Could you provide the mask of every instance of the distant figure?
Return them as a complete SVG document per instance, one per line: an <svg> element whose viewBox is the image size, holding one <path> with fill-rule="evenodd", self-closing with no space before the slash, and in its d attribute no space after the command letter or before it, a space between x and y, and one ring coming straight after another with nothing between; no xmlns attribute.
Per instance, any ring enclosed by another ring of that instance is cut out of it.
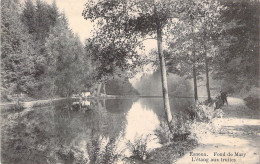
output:
<svg viewBox="0 0 260 164"><path fill-rule="evenodd" d="M225 102L228 106L227 96L227 93L225 92L220 91L221 100L222 100L224 106Z"/></svg>

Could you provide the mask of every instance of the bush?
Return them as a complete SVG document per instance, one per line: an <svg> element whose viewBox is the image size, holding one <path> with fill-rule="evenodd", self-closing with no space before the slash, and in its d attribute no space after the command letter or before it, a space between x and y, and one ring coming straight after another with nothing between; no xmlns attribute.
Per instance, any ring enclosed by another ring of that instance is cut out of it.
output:
<svg viewBox="0 0 260 164"><path fill-rule="evenodd" d="M55 163L70 163L81 164L86 163L88 162L87 158L84 157L83 152L76 148L72 146L73 147L69 147L63 146L62 147L56 150L55 151L55 155L52 162Z"/></svg>
<svg viewBox="0 0 260 164"><path fill-rule="evenodd" d="M172 142L183 141L187 139L190 134L190 120L186 118L190 118L188 117L183 114L179 114L176 118L171 124L171 129L169 129L169 126L167 122L165 121L161 121L160 125L155 131L155 135L158 137L160 145L161 144L166 144Z"/></svg>
<svg viewBox="0 0 260 164"><path fill-rule="evenodd" d="M246 106L247 106L251 109L255 110L259 110L260 104L260 98L258 97L248 96L250 97L248 97L244 99Z"/></svg>
<svg viewBox="0 0 260 164"><path fill-rule="evenodd" d="M210 122L212 119L214 115L214 108L209 106L198 103L193 107L193 108L196 114L196 120L200 122Z"/></svg>
<svg viewBox="0 0 260 164"><path fill-rule="evenodd" d="M160 144L166 144L166 143L182 141L190 139L196 139L199 138L195 136L199 135L206 132L204 130L208 131L212 127L211 132L214 127L211 123L213 118L217 117L221 117L224 115L223 114L222 110L214 110L214 107L212 106L205 105L201 103L198 103L193 106L189 107L187 110L188 112L180 114L176 116L174 121L171 124L171 130L170 130L167 122L163 120L160 124L160 126L156 129L155 133L159 140Z"/></svg>
<svg viewBox="0 0 260 164"><path fill-rule="evenodd" d="M160 125L155 131L155 134L158 138L159 139L159 143L163 145L164 144L165 144L169 143L173 141L173 134L170 130L167 122L166 121L162 121L161 120Z"/></svg>
<svg viewBox="0 0 260 164"><path fill-rule="evenodd" d="M9 107L9 110L16 112L19 112L23 110L24 109L26 108L22 105L24 104L18 103L16 103L12 105Z"/></svg>
<svg viewBox="0 0 260 164"><path fill-rule="evenodd" d="M129 141L128 140L127 147L129 149L130 153L131 153L130 158L131 159L137 160L144 161L149 157L149 151L147 145L150 140L149 139L150 135L148 135L144 137L143 136L137 137L136 136L133 143Z"/></svg>
<svg viewBox="0 0 260 164"><path fill-rule="evenodd" d="M111 164L115 163L119 160L122 155L122 152L124 151L119 151L118 148L118 143L119 139L113 138L107 138L103 136L92 136L90 142L88 142L87 146L87 150L89 158L90 164L97 164L95 163L102 164Z"/></svg>

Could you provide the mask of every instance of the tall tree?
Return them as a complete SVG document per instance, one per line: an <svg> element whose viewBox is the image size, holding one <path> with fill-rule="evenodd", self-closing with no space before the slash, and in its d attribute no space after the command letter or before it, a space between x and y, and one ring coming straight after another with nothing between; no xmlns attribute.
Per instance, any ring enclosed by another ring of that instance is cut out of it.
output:
<svg viewBox="0 0 260 164"><path fill-rule="evenodd" d="M232 92L238 92L244 90L244 92L249 91L253 86L260 87L258 82L259 78L259 19L260 12L259 10L260 2L252 0L248 1L244 0L232 1L220 1L228 9L222 13L222 18L224 23L229 25L227 29L223 33L221 41L220 39L221 48L219 51L219 55L214 58L214 78L218 79L223 80L223 89Z"/></svg>
<svg viewBox="0 0 260 164"><path fill-rule="evenodd" d="M187 19L184 19L176 23L173 33L174 37L170 44L170 53L167 57L171 58L168 65L170 70L183 76L188 70L186 69L192 68L192 75L194 83L194 97L196 102L198 100L197 89L197 77L200 78L200 74L206 72L206 85L208 100L212 99L210 98L209 76L209 57L206 55L212 53L212 48L214 41L217 37L221 31L222 27L220 20L220 13L224 8L220 3L214 0L207 1L203 0L198 1L190 1L186 4L187 14ZM185 75L189 78L189 76Z"/></svg>
<svg viewBox="0 0 260 164"><path fill-rule="evenodd" d="M32 45L32 49L34 49L35 53L35 58L34 62L35 68L35 72L34 77L36 81L35 82L35 93L34 97L38 96L36 95L48 96L49 92L47 92L49 87L48 77L47 72L48 68L46 62L47 64L47 52L45 44L46 42L46 38L49 36L50 30L55 25L58 18L59 14L55 1L54 1L52 5L50 5L40 0L37 0L35 4L32 0L26 0L25 3L24 7L21 14L21 19L23 23L28 30L33 39L34 43L33 47Z"/></svg>
<svg viewBox="0 0 260 164"><path fill-rule="evenodd" d="M31 38L26 29L22 23L20 19L19 10L20 12L21 8L18 0L16 1L3 0L1 3L1 64L1 79L2 87L7 89L13 93L26 93L30 94L32 89L34 85L34 73L35 75L34 68L34 52L32 48L33 43Z"/></svg>
<svg viewBox="0 0 260 164"><path fill-rule="evenodd" d="M98 41L99 40L96 36L96 38L88 40L85 46L86 53L90 55L89 56L92 62L93 71L92 74L92 83L96 85L91 89L96 90L93 94L99 96L100 96L100 92L102 85L104 90L106 82L109 80L113 79L115 77L128 78L130 75L126 72L129 71L129 67L134 66L128 61L131 59L125 58L124 59L124 55L127 53L125 49L121 47L117 47L112 43L108 45L104 46L101 46Z"/></svg>
<svg viewBox="0 0 260 164"><path fill-rule="evenodd" d="M114 43L119 46L123 41L124 45L128 45L130 51L123 56L130 56L134 49L139 42L140 38L145 38L149 36L155 37L157 41L158 53L161 69L161 74L163 93L164 107L167 117L168 122L172 122L172 115L170 109L167 84L166 73L165 61L163 51L162 42L164 31L167 26L173 19L177 17L181 11L182 5L181 1L166 0L158 1L130 0L132 1L117 0L113 0L105 1L101 0L96 2L90 1L86 4L86 8L83 13L84 17L93 21L98 20L102 27L102 31L110 32L105 37L111 38L111 36L116 39ZM117 33L117 32L121 35L113 35L113 33ZM127 39L129 42L126 43Z"/></svg>
<svg viewBox="0 0 260 164"><path fill-rule="evenodd" d="M46 65L48 66L47 75L49 79L49 85L52 87L53 95L69 96L73 93L77 93L82 89L83 85L81 80L84 76L83 72L85 63L83 63L84 55L83 47L78 37L73 34L69 28L65 15L61 15L57 21L56 25L52 28L48 38L46 42L46 48L48 56L46 61L47 61Z"/></svg>
<svg viewBox="0 0 260 164"><path fill-rule="evenodd" d="M209 76L210 70L209 65L210 61L216 52L216 48L217 50L220 46L218 40L220 35L225 28L221 18L221 13L223 13L224 12L226 8L217 1L213 0L207 1L201 0L201 6L199 9L201 14L198 20L200 37L199 38L200 42L202 45L202 49L201 53L203 54L202 57L204 58L205 66L206 82L206 86L208 101L211 101L210 87Z"/></svg>

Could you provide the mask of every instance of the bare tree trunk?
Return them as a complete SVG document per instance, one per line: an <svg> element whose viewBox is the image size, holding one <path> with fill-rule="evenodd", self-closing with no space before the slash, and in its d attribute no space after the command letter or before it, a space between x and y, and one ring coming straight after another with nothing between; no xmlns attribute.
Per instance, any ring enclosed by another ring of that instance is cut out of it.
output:
<svg viewBox="0 0 260 164"><path fill-rule="evenodd" d="M194 96L195 102L198 101L197 85L197 81L196 68L196 61L195 46L194 42L195 38L194 33L193 19L195 18L191 17L191 23L192 27L193 39L192 51L193 59L193 69L192 67L193 71L193 75L194 87Z"/></svg>
<svg viewBox="0 0 260 164"><path fill-rule="evenodd" d="M103 106L106 110L106 99L103 99Z"/></svg>
<svg viewBox="0 0 260 164"><path fill-rule="evenodd" d="M103 86L103 90L105 96L106 94L106 84L104 82Z"/></svg>
<svg viewBox="0 0 260 164"><path fill-rule="evenodd" d="M165 60L162 47L162 30L160 26L157 22L157 37L158 51L160 63L161 71L162 88L164 104L164 108L166 113L168 123L170 123L172 120L172 116L170 108L169 98L168 95L167 78L166 68L165 64Z"/></svg>
<svg viewBox="0 0 260 164"><path fill-rule="evenodd" d="M208 101L211 101L210 89L209 84L209 74L208 61L206 51L205 53L205 65L206 69L205 67L206 73L206 83L207 93Z"/></svg>
<svg viewBox="0 0 260 164"><path fill-rule="evenodd" d="M198 99L197 86L197 82L196 73L196 69L195 62L193 62L193 74L194 88L194 97L196 102Z"/></svg>
<svg viewBox="0 0 260 164"><path fill-rule="evenodd" d="M97 96L100 96L101 86L102 88L102 83L99 83L97 89Z"/></svg>

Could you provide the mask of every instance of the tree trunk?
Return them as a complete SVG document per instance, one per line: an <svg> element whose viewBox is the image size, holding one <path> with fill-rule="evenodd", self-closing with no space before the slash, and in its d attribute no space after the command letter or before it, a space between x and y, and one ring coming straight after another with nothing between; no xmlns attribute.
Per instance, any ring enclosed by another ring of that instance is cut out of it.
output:
<svg viewBox="0 0 260 164"><path fill-rule="evenodd" d="M198 100L197 85L196 70L196 64L195 66L196 62L195 64L196 60L195 52L193 52L193 74L194 88L194 97L196 102Z"/></svg>
<svg viewBox="0 0 260 164"><path fill-rule="evenodd" d="M97 96L100 96L101 86L102 88L102 83L99 83L97 89L97 94L96 92Z"/></svg>
<svg viewBox="0 0 260 164"><path fill-rule="evenodd" d="M106 94L106 84L104 82L103 87L103 92L105 96Z"/></svg>
<svg viewBox="0 0 260 164"><path fill-rule="evenodd" d="M160 26L157 22L157 35L158 53L160 62L161 72L162 88L164 104L164 108L166 113L168 123L170 123L172 120L172 116L170 108L169 98L168 95L167 78L165 62L165 60L162 47L162 30Z"/></svg>
<svg viewBox="0 0 260 164"><path fill-rule="evenodd" d="M195 102L198 101L197 85L196 69L196 61L195 46L194 42L195 38L194 33L193 19L195 18L191 17L191 23L192 27L193 39L192 51L193 59L193 69L192 67L193 71L193 75L194 87L194 96Z"/></svg>
<svg viewBox="0 0 260 164"><path fill-rule="evenodd" d="M103 106L106 110L106 99L104 99L103 102Z"/></svg>
<svg viewBox="0 0 260 164"><path fill-rule="evenodd" d="M207 55L205 51L205 65L206 69L205 67L206 73L206 83L207 93L208 101L211 101L210 89L209 84L209 71L208 64Z"/></svg>

